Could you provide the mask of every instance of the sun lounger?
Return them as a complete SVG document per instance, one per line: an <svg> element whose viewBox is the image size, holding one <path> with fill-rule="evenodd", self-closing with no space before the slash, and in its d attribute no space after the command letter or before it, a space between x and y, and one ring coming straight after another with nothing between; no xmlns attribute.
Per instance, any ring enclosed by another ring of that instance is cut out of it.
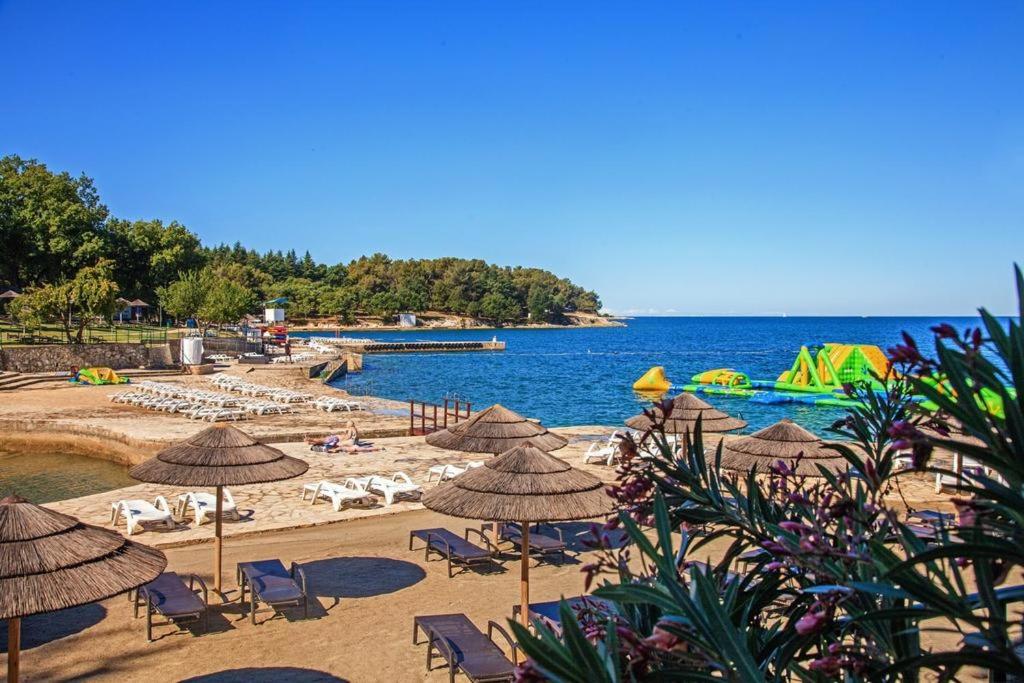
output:
<svg viewBox="0 0 1024 683"><path fill-rule="evenodd" d="M530 622L538 621L557 635L561 635L562 631L560 609L560 601L550 601L538 603L532 603L528 606L530 611L529 618ZM564 599L574 611L588 609L604 614L615 614L614 605L608 601L591 596L578 596ZM518 620L522 605L516 604L512 608L512 620Z"/></svg>
<svg viewBox="0 0 1024 683"><path fill-rule="evenodd" d="M456 673L463 673L474 683L494 683L513 680L515 667L518 663L518 648L506 630L494 621L489 621L486 635L473 624L465 614L423 615L414 618L413 645L420 644L420 633L427 644L426 667L428 672L432 670L433 660L438 657L445 661L449 670L449 682L454 682ZM512 654L511 662L493 638L494 631L498 631L505 639Z"/></svg>
<svg viewBox="0 0 1024 683"><path fill-rule="evenodd" d="M529 542L529 554L543 560L555 554L560 556L560 563L564 563L566 547L561 529L552 526L553 531L557 534L557 538L541 534L538 525L530 529ZM518 523L505 523L500 525L499 540L513 544L517 550L522 544L522 532ZM492 524L488 523L481 526L481 531L489 531L493 529Z"/></svg>
<svg viewBox="0 0 1024 683"><path fill-rule="evenodd" d="M324 480L320 482L305 484L302 493L302 500L305 501L308 493L311 499L311 505L315 505L318 499L325 499L330 501L335 511L340 511L341 507L346 504L352 505L357 504L366 505L370 504L375 500L374 496L363 488L355 485L353 479L348 479L345 484L341 485Z"/></svg>
<svg viewBox="0 0 1024 683"><path fill-rule="evenodd" d="M390 479L380 476L357 477L353 480L365 489L383 496L385 500L385 504L389 506L400 496L414 497L418 498L422 493L422 487L414 482L403 472L397 472Z"/></svg>
<svg viewBox="0 0 1024 683"><path fill-rule="evenodd" d="M984 474L984 467L977 461L972 458L966 457L959 453L953 453L953 461L951 469L956 473L956 477L946 474L936 473L935 488L935 493L941 493L944 487L948 487L959 491L962 486L969 480L961 475L966 472L972 474Z"/></svg>
<svg viewBox="0 0 1024 683"><path fill-rule="evenodd" d="M245 604L247 589L250 596L250 619L252 624L256 624L257 605L262 602L276 611L280 607L297 606L301 604L304 610L304 617L308 617L308 598L306 576L299 564L293 562L288 571L278 559L246 562L237 564L237 581L241 592L240 602Z"/></svg>
<svg viewBox="0 0 1024 683"><path fill-rule="evenodd" d="M592 443L583 456L583 463L598 462L603 462L609 466L613 465L618 459L619 455L619 445L623 437L619 431L614 431L609 437L607 441L603 445L599 442Z"/></svg>
<svg viewBox="0 0 1024 683"><path fill-rule="evenodd" d="M471 461L464 465L446 464L442 464L431 466L428 470L426 483L430 483L435 476L438 483L454 478L464 473L470 469L483 466L483 461Z"/></svg>
<svg viewBox="0 0 1024 683"><path fill-rule="evenodd" d="M469 528L465 529L465 539L444 528L433 528L410 531L409 549L414 550L413 546L414 540L418 539L424 543L424 560L428 561L431 553L439 555L447 561L448 578L453 578L453 567L459 566L465 568L475 565L493 563L499 552L497 547L481 532L476 529ZM480 537L484 547L472 543L469 539L471 533Z"/></svg>
<svg viewBox="0 0 1024 683"><path fill-rule="evenodd" d="M216 499L214 495L207 492L187 492L179 495L177 499L176 516L180 518L186 517L188 510L192 511L194 519L194 526L198 527L206 521L215 517ZM222 508L222 515L236 521L240 519L234 499L229 489L225 487L223 491Z"/></svg>
<svg viewBox="0 0 1024 683"><path fill-rule="evenodd" d="M111 524L116 527L119 521L120 517L124 517L127 529L127 534L131 535L145 523L162 524L170 529L174 529L174 521L166 499L162 496L156 496L155 505L141 499L124 499L111 504Z"/></svg>
<svg viewBox="0 0 1024 683"><path fill-rule="evenodd" d="M187 575L189 579L188 586L176 572L164 572L153 581L141 587L130 596L133 601L134 617L139 618L139 608L144 604L146 608L146 640L152 642L152 626L173 625L180 626L204 619L204 630L208 630L209 623L208 602L208 590L201 578L194 574ZM162 623L154 623L153 618L155 613L168 620ZM195 589L196 583L201 588L202 599Z"/></svg>

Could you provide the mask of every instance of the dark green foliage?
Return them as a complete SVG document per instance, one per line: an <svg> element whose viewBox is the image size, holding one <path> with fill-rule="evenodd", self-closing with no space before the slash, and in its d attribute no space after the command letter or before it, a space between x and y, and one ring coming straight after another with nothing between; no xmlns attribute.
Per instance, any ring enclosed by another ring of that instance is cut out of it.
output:
<svg viewBox="0 0 1024 683"><path fill-rule="evenodd" d="M230 281L248 289L257 301L283 296L291 300L291 317L336 316L344 322L352 322L357 312L389 317L400 311L428 311L485 317L498 324L522 321L530 311L533 321L559 322L565 312L597 312L601 305L597 295L542 269L501 267L476 260L450 258L394 260L380 253L329 266L316 262L307 250L301 257L294 250L259 253L240 244L203 247L198 237L179 222L109 219L90 178L53 173L40 163L10 156L0 158L0 287L22 290L70 280L80 268L95 265L101 257L113 263L113 276L122 297L156 303L182 273L203 273L201 277ZM163 303L168 310L182 310L180 297ZM238 300L235 296L216 297L220 300Z"/></svg>

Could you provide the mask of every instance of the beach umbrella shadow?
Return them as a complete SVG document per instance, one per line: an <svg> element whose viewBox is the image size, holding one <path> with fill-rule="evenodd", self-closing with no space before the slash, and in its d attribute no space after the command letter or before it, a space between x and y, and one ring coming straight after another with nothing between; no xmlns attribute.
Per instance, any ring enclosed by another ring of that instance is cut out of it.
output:
<svg viewBox="0 0 1024 683"><path fill-rule="evenodd" d="M322 671L295 667L268 667L266 668L246 668L234 669L183 679L182 683L241 683L245 682L264 683L292 682L313 683L324 682L347 683L346 680Z"/></svg>
<svg viewBox="0 0 1024 683"><path fill-rule="evenodd" d="M96 625L106 617L107 609L98 604L91 603L85 605L48 613L38 614L22 618L21 650L26 650L73 635ZM0 620L0 653L6 653L8 649L8 629L6 620Z"/></svg>
<svg viewBox="0 0 1024 683"><path fill-rule="evenodd" d="M567 550L577 553L591 552L596 549L589 543L594 540L594 536L591 532L596 524L592 522L560 522L540 524L540 533L544 534L545 528L556 528L561 529ZM629 540L628 534L623 530L619 529L607 531L601 531L601 525L597 524L599 534L606 534L609 538L611 547L616 549L624 547L628 544Z"/></svg>
<svg viewBox="0 0 1024 683"><path fill-rule="evenodd" d="M410 562L384 557L339 557L311 561L301 565L308 578L310 592L317 597L334 599L371 597L395 592L413 585L424 579L426 574L422 567Z"/></svg>

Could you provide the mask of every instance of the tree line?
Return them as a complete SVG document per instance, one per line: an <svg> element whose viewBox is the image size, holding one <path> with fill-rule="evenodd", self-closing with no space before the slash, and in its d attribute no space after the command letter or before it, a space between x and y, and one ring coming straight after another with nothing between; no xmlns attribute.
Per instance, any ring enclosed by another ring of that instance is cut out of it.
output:
<svg viewBox="0 0 1024 683"><path fill-rule="evenodd" d="M52 171L37 161L11 155L0 158L0 289L12 288L23 293L11 310L25 318L66 320L69 340L82 319L111 316L119 305L117 298L141 299L180 319L195 318L206 323L230 323L258 307L260 301L284 296L290 300L290 317L334 317L350 323L359 313L387 317L398 313L432 311L482 318L500 324L529 321L558 323L570 312L598 312L601 303L597 294L543 269L492 265L474 258L392 259L381 253L331 265L318 262L307 252L299 256L295 250L258 252L241 244L208 246L178 221L119 219L110 215L90 177Z"/></svg>

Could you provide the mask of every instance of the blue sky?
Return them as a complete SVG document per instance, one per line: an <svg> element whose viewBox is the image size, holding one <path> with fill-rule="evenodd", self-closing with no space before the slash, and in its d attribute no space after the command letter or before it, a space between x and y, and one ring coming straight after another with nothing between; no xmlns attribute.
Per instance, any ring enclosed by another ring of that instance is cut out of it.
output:
<svg viewBox="0 0 1024 683"><path fill-rule="evenodd" d="M545 267L598 291L611 311L683 314L963 314L983 303L998 313L1013 311L1011 263L1024 255L1024 2L690 3L517 2L47 3L0 1L0 152L38 158L53 168L92 175L110 209L119 217L178 219L210 243L239 240L258 249L296 248L329 263L380 250L395 257L460 256Z"/></svg>

